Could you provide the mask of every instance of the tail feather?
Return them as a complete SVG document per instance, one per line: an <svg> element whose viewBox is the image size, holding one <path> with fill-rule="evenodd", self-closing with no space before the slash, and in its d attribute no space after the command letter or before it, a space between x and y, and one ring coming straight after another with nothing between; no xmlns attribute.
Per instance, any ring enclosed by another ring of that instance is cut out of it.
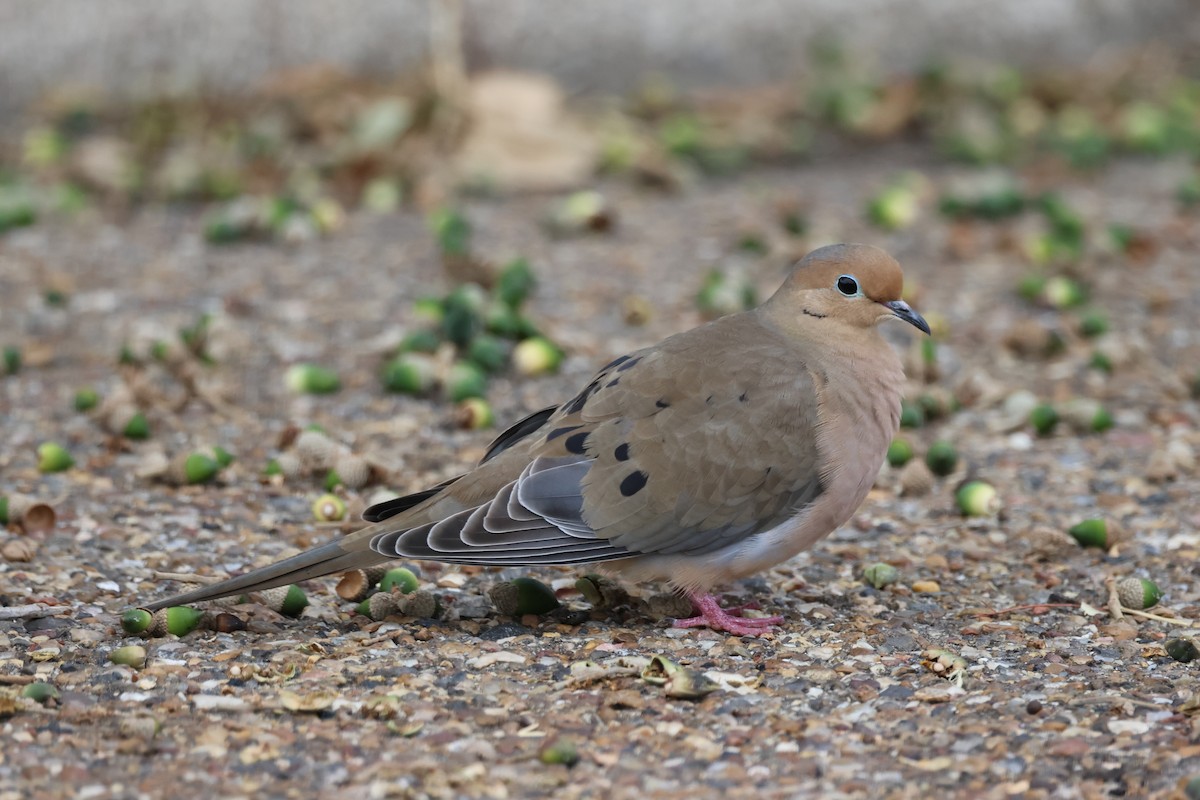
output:
<svg viewBox="0 0 1200 800"><path fill-rule="evenodd" d="M287 559L230 579L148 604L143 607L152 611L168 607L211 600L238 594L260 591L336 572L368 567L388 560L365 546L370 539L356 539L352 542L342 540L314 548ZM346 545L359 546L350 550Z"/></svg>

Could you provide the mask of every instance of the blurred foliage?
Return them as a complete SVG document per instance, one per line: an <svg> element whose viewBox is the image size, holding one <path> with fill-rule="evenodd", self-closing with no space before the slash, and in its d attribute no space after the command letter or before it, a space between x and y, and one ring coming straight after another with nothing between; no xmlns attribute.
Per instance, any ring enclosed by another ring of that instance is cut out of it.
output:
<svg viewBox="0 0 1200 800"><path fill-rule="evenodd" d="M308 68L283 75L244 99L218 98L200 94L159 97L133 106L77 94L46 99L19 137L0 146L0 231L35 223L41 216L70 216L101 200L107 207L150 202L213 203L205 233L215 243L262 237L299 240L337 229L348 207L384 213L429 194L444 201L456 187L428 187L445 177L441 167L462 140L464 126L438 125L439 116L450 104L421 79L385 84L355 79L326 69ZM928 142L945 159L980 165L1022 166L1050 159L1069 169L1091 170L1117 155L1200 157L1200 82L1168 54L1139 55L1099 68L1022 73L1002 65L935 64L915 76L888 77L833 44L817 49L805 74L793 83L755 89L682 93L661 77L649 77L641 89L623 100L577 104L573 111L598 138L595 169L670 188L697 174L723 175L757 164L800 159L830 147L861 146L892 139ZM911 190L894 186L868 213L884 227L904 227L912 211ZM1019 211L1022 203L1012 195L943 209L959 216L999 217ZM1195 174L1180 179L1179 202L1195 206L1200 193Z"/></svg>

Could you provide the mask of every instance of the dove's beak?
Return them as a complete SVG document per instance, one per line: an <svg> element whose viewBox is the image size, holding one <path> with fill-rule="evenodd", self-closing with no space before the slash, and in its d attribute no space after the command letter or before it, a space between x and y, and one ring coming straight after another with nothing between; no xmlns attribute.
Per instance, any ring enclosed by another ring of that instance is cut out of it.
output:
<svg viewBox="0 0 1200 800"><path fill-rule="evenodd" d="M901 300L897 300L883 303L886 307L890 309L895 317L912 325L927 334L931 333L930 327L924 318L916 312L905 302Z"/></svg>

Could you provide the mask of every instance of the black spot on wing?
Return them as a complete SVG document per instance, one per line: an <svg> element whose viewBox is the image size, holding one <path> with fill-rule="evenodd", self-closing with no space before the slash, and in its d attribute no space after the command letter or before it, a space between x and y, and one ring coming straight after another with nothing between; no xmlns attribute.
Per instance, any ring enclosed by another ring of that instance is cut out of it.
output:
<svg viewBox="0 0 1200 800"><path fill-rule="evenodd" d="M639 470L631 473L624 478L621 483L619 488L622 495L626 497L632 496L641 490L646 484L649 476L644 472Z"/></svg>
<svg viewBox="0 0 1200 800"><path fill-rule="evenodd" d="M629 445L628 443L622 443L615 448L614 453L614 457L619 461L625 461L630 458Z"/></svg>
<svg viewBox="0 0 1200 800"><path fill-rule="evenodd" d="M578 425L573 426L568 426L556 428L548 433L546 439L547 441L551 441L559 437L577 430L582 426Z"/></svg>
<svg viewBox="0 0 1200 800"><path fill-rule="evenodd" d="M641 361L641 356L634 358L630 358L617 366L617 371L622 372L631 368Z"/></svg>
<svg viewBox="0 0 1200 800"><path fill-rule="evenodd" d="M568 452L581 455L586 453L586 444L591 432L587 431L582 431L571 435L564 441L564 447Z"/></svg>
<svg viewBox="0 0 1200 800"><path fill-rule="evenodd" d="M661 409L670 408L670 403L665 399L661 398L656 401L656 407Z"/></svg>

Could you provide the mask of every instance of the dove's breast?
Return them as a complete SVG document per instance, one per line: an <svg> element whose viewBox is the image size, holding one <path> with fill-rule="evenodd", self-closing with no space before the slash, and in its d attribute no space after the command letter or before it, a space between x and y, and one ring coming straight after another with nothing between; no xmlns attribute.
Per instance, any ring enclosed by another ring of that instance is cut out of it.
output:
<svg viewBox="0 0 1200 800"><path fill-rule="evenodd" d="M887 345L878 362L865 369L862 363L855 364L853 370L827 371L812 370L818 398L818 425L814 427L820 453L822 492L810 503L778 525L716 551L700 555L646 556L611 563L608 567L633 580L665 579L682 588L703 590L763 571L802 552L846 522L862 503L874 483L888 447L899 427L900 401L904 379L898 359Z"/></svg>

